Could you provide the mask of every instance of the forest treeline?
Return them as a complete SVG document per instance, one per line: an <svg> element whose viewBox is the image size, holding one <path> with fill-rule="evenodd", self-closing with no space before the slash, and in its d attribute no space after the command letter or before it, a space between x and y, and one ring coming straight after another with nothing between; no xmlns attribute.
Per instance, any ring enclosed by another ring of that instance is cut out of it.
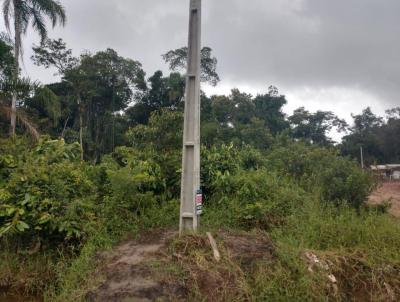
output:
<svg viewBox="0 0 400 302"><path fill-rule="evenodd" d="M54 40L45 39L40 46L33 47L34 54L31 58L35 64L44 68L53 68L61 78L60 82L44 85L26 78L18 86L18 112L20 117L17 132L21 134L35 129L42 135L47 135L52 138L63 138L67 143L78 142L82 145L82 157L98 163L102 155L112 152L116 147L131 144L133 132L138 135L143 131L152 131L149 121L152 115L166 114L161 122L171 123L175 122L164 120L172 117L167 112L181 114L184 107L186 47L167 52L163 57L172 72L165 76L162 71L156 71L152 76L147 76L140 62L122 57L115 51L111 49L94 53L84 53L78 57L74 57L71 50L62 39ZM311 112L302 107L294 111L292 115L285 115L282 109L287 103L285 96L280 94L275 86L270 86L267 93L253 96L234 88L230 95L201 95L202 141L207 146L232 142L236 145L248 144L260 149L267 149L277 135L285 135L295 140L322 146L336 146L343 155L347 155L360 160L360 146L364 149L366 164L400 162L400 139L397 134L400 130L400 108L389 109L385 117L376 116L369 107L353 117L353 123L349 125L330 111ZM0 127L3 138L9 134L9 114L12 96L12 80L14 64L12 43L3 34L0 44L1 78L2 114L0 118ZM212 85L218 85L217 61L209 47L203 47L202 52L202 80ZM329 136L331 130L344 133L343 141L337 145ZM177 120L174 129L178 130L182 127Z"/></svg>

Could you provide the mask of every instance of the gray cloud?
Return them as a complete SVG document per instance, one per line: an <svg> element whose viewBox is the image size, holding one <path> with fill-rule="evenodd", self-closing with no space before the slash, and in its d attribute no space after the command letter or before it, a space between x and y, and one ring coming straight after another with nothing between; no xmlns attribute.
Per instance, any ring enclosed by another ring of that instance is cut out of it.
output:
<svg viewBox="0 0 400 302"><path fill-rule="evenodd" d="M210 39L220 54L222 69L232 81L246 81L256 83L272 81L293 89L308 86L319 88L336 86L362 89L378 96L389 104L396 104L399 90L400 78L400 19L398 15L400 11L400 2L396 0L355 0L345 1L315 0L293 1L265 1L261 0L245 1L231 1L228 17L218 21L218 15L222 15L224 1L213 1L214 10L207 26Z"/></svg>
<svg viewBox="0 0 400 302"><path fill-rule="evenodd" d="M223 80L221 86L245 86L257 88L274 84L281 88L282 92L291 95L294 103L307 106L307 96L314 99L308 104L315 109L315 96L324 96L320 90L336 91L343 94L353 90L340 100L349 100L349 96L368 95L364 100L354 100L345 110L359 111L368 104L380 110L385 107L399 105L398 96L400 88L400 1L394 0L203 0L204 13L203 32L203 43L212 47L219 60L219 72ZM97 51L109 47L116 49L121 54L141 61L146 71L151 73L160 68L166 71L160 55L168 50L187 44L188 0L63 0L69 19L66 28L58 28L51 32L52 37L62 37L77 54L83 50ZM30 33L25 41L27 73L46 82L52 80L51 73L35 67L29 62L30 47L38 38ZM324 107L335 109L335 101L330 97L320 101L330 103ZM306 89L308 93L295 93Z"/></svg>

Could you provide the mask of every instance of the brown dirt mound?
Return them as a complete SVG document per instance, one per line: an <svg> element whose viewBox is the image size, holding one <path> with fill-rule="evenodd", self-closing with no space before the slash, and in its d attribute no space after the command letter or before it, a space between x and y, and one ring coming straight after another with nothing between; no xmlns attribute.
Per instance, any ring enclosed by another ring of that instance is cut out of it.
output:
<svg viewBox="0 0 400 302"><path fill-rule="evenodd" d="M381 204L388 201L391 205L389 212L394 216L400 218L400 182L384 182L372 193L369 199L369 203L377 205Z"/></svg>
<svg viewBox="0 0 400 302"><path fill-rule="evenodd" d="M223 233L223 239L224 245L229 253L231 258L237 262L243 267L249 268L259 260L265 258L269 259L273 258L274 252L274 247L271 240L264 235L256 234L235 235L226 233Z"/></svg>
<svg viewBox="0 0 400 302"><path fill-rule="evenodd" d="M102 255L104 265L101 271L105 278L101 285L89 292L86 296L87 301L105 302L122 301L126 302L133 301L149 301L162 300L165 295L163 286L155 280L148 263L155 258L157 253L166 245L168 240L174 236L173 232L154 232L143 235L139 241L129 241L119 246L111 253Z"/></svg>
<svg viewBox="0 0 400 302"><path fill-rule="evenodd" d="M86 296L87 301L109 302L153 301L244 301L249 299L248 290L245 285L245 275L250 273L257 262L263 259L272 259L274 248L270 239L263 234L234 234L223 231L214 234L222 257L221 261L217 262L214 258L210 244L206 235L190 235L179 238L176 233L166 231L149 233L142 236L140 240L131 240L120 245L112 253L104 253L99 256L103 265L100 271L104 278L100 285L89 292Z"/></svg>
<svg viewBox="0 0 400 302"><path fill-rule="evenodd" d="M221 261L214 260L212 249L206 235L190 235L174 240L165 252L163 262L164 272L161 271L162 279L165 286L169 287L173 284L178 285L181 293L185 293L185 296L179 296L180 300L185 301L208 301L212 302L223 301L247 301L252 299L247 285L246 276L251 275L253 271L257 266L260 261L271 260L274 256L274 247L271 240L264 234L258 233L233 234L225 231L220 231L214 234L221 256Z"/></svg>

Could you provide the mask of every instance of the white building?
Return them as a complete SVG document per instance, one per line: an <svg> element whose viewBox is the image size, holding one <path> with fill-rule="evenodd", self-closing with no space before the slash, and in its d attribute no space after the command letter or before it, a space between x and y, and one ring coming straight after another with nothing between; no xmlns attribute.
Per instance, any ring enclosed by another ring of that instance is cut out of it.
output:
<svg viewBox="0 0 400 302"><path fill-rule="evenodd" d="M391 180L400 180L400 164L388 164L386 165L373 165L372 164L371 169L375 174L384 179Z"/></svg>

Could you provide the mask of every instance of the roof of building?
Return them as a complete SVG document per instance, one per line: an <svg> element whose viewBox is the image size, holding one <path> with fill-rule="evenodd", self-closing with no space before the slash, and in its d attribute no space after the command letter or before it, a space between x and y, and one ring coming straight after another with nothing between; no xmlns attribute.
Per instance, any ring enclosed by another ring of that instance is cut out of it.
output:
<svg viewBox="0 0 400 302"><path fill-rule="evenodd" d="M388 164L384 165L371 165L371 170L395 170L400 169L400 164Z"/></svg>

